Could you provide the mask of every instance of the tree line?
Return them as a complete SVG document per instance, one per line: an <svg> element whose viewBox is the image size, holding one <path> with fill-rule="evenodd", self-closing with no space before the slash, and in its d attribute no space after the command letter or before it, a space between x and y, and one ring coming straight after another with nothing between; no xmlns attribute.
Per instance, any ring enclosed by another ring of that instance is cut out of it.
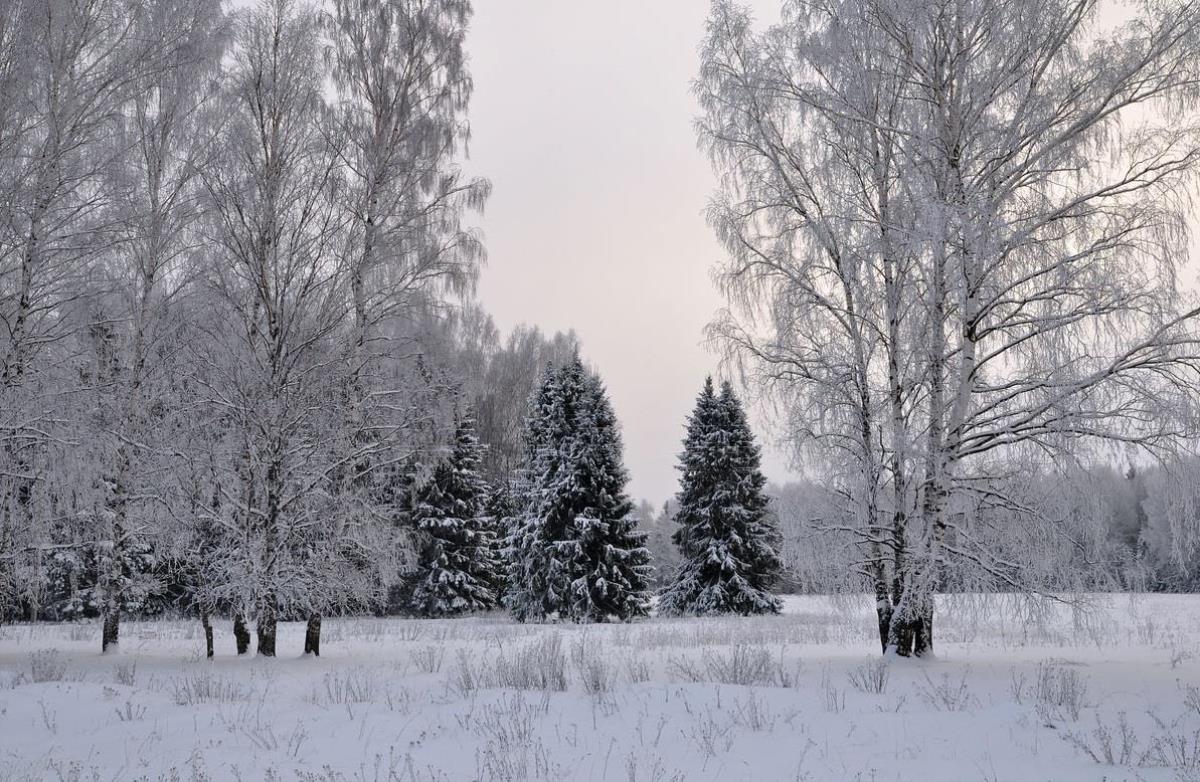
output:
<svg viewBox="0 0 1200 782"><path fill-rule="evenodd" d="M1200 590L1200 485L1195 457L1180 455L1164 462L1118 467L1108 463L1031 464L1027 473L1009 477L1005 489L1020 496L1027 511L1023 518L1004 509L976 506L970 509L974 545L987 548L997 558L1012 563L1012 577L1024 591L1048 593L1062 600L1085 592L1195 592ZM837 524L844 501L836 488L813 481L797 481L771 489L774 508L780 521L781 553L789 579L788 591L812 593L860 593L870 586L869 576L864 574L857 532ZM937 586L941 592L976 593L1015 590L986 569L968 560L950 563Z"/></svg>

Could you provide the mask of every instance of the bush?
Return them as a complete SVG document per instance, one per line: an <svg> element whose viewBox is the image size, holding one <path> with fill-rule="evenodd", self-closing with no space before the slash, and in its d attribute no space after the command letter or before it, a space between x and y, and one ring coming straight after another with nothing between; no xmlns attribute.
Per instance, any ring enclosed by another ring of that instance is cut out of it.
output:
<svg viewBox="0 0 1200 782"><path fill-rule="evenodd" d="M953 682L947 674L943 674L938 682L934 682L928 675L924 673L925 685L917 684L918 694L925 703L937 711L958 712L966 710L975 700L968 690L967 679L969 671L965 671L957 682Z"/></svg>
<svg viewBox="0 0 1200 782"><path fill-rule="evenodd" d="M889 667L885 659L879 658L858 666L847 675L850 684L858 691L870 694L883 694L886 690L889 678Z"/></svg>
<svg viewBox="0 0 1200 782"><path fill-rule="evenodd" d="M1081 710L1086 707L1087 682L1076 669L1056 662L1044 662L1039 665L1033 693L1037 712L1043 723L1051 727L1058 722L1069 720L1073 722L1078 721Z"/></svg>
<svg viewBox="0 0 1200 782"><path fill-rule="evenodd" d="M592 695L606 693L611 689L615 676L614 668L608 658L591 644L586 636L578 641L572 646L571 655L573 663L585 692Z"/></svg>
<svg viewBox="0 0 1200 782"><path fill-rule="evenodd" d="M372 702L375 689L374 679L365 671L360 669L348 669L344 671L336 670L324 675L325 703L338 705L367 703Z"/></svg>
<svg viewBox="0 0 1200 782"><path fill-rule="evenodd" d="M797 675L784 669L782 654L776 659L764 647L740 644L725 652L705 649L699 662L683 657L671 657L668 662L669 671L680 680L695 682L708 682L746 686L771 686L790 687L795 685Z"/></svg>
<svg viewBox="0 0 1200 782"><path fill-rule="evenodd" d="M127 660L118 663L114 668L113 675L114 683L126 686L132 687L136 685L136 674L137 666L135 661Z"/></svg>
<svg viewBox="0 0 1200 782"><path fill-rule="evenodd" d="M566 657L562 650L562 641L559 634L555 633L526 644L511 655L502 653L497 657L493 670L495 686L522 690L562 691L567 689Z"/></svg>
<svg viewBox="0 0 1200 782"><path fill-rule="evenodd" d="M208 672L203 672L174 678L171 683L172 695L176 705L194 705L204 703L229 703L248 700L250 696L250 691L236 682L215 676Z"/></svg>

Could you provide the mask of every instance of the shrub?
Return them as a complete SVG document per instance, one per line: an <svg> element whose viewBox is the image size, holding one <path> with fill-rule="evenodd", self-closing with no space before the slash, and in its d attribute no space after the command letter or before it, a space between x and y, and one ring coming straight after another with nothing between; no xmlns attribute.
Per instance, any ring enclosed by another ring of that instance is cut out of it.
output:
<svg viewBox="0 0 1200 782"><path fill-rule="evenodd" d="M884 659L879 658L858 666L847 674L850 684L858 691L870 694L883 694L887 688L890 668Z"/></svg>
<svg viewBox="0 0 1200 782"><path fill-rule="evenodd" d="M567 689L566 657L562 650L562 641L559 634L555 633L526 644L510 655L502 653L496 659L493 670L495 686L523 690L563 691Z"/></svg>
<svg viewBox="0 0 1200 782"><path fill-rule="evenodd" d="M965 671L957 682L953 682L947 674L943 674L938 682L934 682L928 675L924 674L925 685L917 684L918 694L926 704L938 711L957 712L966 710L974 700L968 689L967 680L968 671Z"/></svg>
<svg viewBox="0 0 1200 782"><path fill-rule="evenodd" d="M1056 662L1047 661L1039 664L1033 692L1037 712L1043 723L1049 726L1065 720L1078 721L1081 710L1086 707L1087 682L1076 669Z"/></svg>
<svg viewBox="0 0 1200 782"><path fill-rule="evenodd" d="M367 703L372 702L375 689L374 679L363 669L348 669L346 670L336 670L325 674L324 679L325 703L338 705Z"/></svg>
<svg viewBox="0 0 1200 782"><path fill-rule="evenodd" d="M204 703L229 703L248 700L251 692L243 686L230 680L215 676L206 671L173 678L171 684L172 696L177 705L194 705Z"/></svg>
<svg viewBox="0 0 1200 782"><path fill-rule="evenodd" d="M605 693L611 689L615 675L613 666L607 657L592 644L585 635L573 645L571 651L571 658L585 692L593 695Z"/></svg>

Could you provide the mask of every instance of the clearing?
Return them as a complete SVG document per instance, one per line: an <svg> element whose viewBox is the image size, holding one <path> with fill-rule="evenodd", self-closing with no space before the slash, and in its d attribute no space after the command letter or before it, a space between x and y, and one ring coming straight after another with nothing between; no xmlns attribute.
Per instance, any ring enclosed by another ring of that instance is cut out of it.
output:
<svg viewBox="0 0 1200 782"><path fill-rule="evenodd" d="M321 659L301 659L303 624L281 624L279 659L236 658L228 622L217 625L217 659L206 661L199 622L126 622L120 655L100 656L96 624L0 626L0 781L202 780L398 782L480 780L783 780L1099 782L1200 781L1200 595L1116 595L1092 597L1084 610L1002 596L953 596L939 602L936 659L883 661L875 651L870 601L865 598L788 597L784 616L697 620L654 619L628 625L518 625L502 615L454 620L326 619Z"/></svg>

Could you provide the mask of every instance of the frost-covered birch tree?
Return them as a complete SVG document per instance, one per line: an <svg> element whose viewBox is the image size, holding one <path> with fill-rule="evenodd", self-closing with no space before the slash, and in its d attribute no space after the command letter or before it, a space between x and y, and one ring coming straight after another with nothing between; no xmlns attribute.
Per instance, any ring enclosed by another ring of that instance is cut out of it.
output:
<svg viewBox="0 0 1200 782"><path fill-rule="evenodd" d="M304 528L318 523L324 510L321 494L333 465L327 442L336 434L337 395L328 391L336 360L329 340L345 314L334 238L338 227L335 157L320 123L324 110L322 73L317 45L318 19L316 10L287 0L271 0L237 16L233 67L228 86L227 120L220 139L222 155L203 172L213 215L207 233L217 251L208 267L208 283L222 316L202 359L211 371L210 407L224 421L218 518L234 542L224 579L227 603L252 610L257 623L257 653L274 656L277 617L282 606L303 606L313 585L301 550Z"/></svg>
<svg viewBox="0 0 1200 782"><path fill-rule="evenodd" d="M0 447L3 517L0 521L0 562L6 575L24 566L23 600L30 614L37 614L43 559L50 550L76 546L84 541L56 542L47 521L55 516L53 494L77 477L52 470L72 460L55 459L81 444L69 432L68 410L74 399L60 395L71 390L89 394L65 368L73 365L71 337L112 324L94 322L91 304L104 287L96 283L121 240L123 221L119 203L124 171L126 112L142 78L169 68L179 42L155 4L117 0L22 0L0 8L0 239L0 397Z"/></svg>
<svg viewBox="0 0 1200 782"><path fill-rule="evenodd" d="M102 616L102 648L118 642L121 611L145 611L168 583L181 608L201 614L212 649L210 613L231 611L239 653L250 649L249 619L259 620L259 651L271 655L278 613L309 618L305 652L319 653L321 613L377 608L406 548L398 534L397 477L448 439L455 399L482 394L484 366L500 350L495 333L478 367L459 360L472 348L456 324L481 310L469 301L484 251L464 219L487 200L488 183L462 174L471 83L463 44L472 6L461 0L326 4L266 2L226 17L216 0L23 0L0 7L0 422L0 617Z"/></svg>
<svg viewBox="0 0 1200 782"><path fill-rule="evenodd" d="M162 0L144 6L135 33L142 40L157 40L161 50L156 67L136 76L117 136L123 148L113 205L118 242L101 274L106 286L98 304L106 319L98 326L112 342L105 382L101 386L97 408L102 418L100 429L89 433L89 439L103 444L97 483L101 491L97 538L103 650L117 643L129 544L158 532L155 521L170 513L176 505L166 494L174 483L167 478L174 463L169 437L176 430L170 419L180 412L179 398L172 394L170 373L178 371L179 298L185 294L198 251L197 222L203 213L198 174L215 152L218 78L226 28L219 3L202 0Z"/></svg>
<svg viewBox="0 0 1200 782"><path fill-rule="evenodd" d="M414 313L442 304L444 296L472 292L483 253L481 241L461 223L467 210L483 208L491 186L484 180L464 177L458 163L470 134L466 114L472 90L463 44L472 9L468 0L333 0L323 19L337 100L327 128L345 186L342 197L346 213L341 240L349 311L344 370L346 417L340 447L347 456L346 466L334 476L334 493L345 498L374 491L374 468L405 444L403 434L413 411L398 412L408 391L387 382L380 362L411 349L396 343L397 330L387 323L414 319ZM319 634L319 613L310 617L309 632ZM343 499L340 504L351 509L362 504Z"/></svg>
<svg viewBox="0 0 1200 782"><path fill-rule="evenodd" d="M1028 450L1083 457L1105 443L1152 450L1171 448L1183 438L1196 363L1196 310L1177 286L1176 274L1187 255L1186 207L1200 151L1195 101L1198 13L1189 3L1147 4L1127 23L1107 24L1097 2L990 4L920 0L894 3L785 4L782 23L756 32L745 9L715 1L697 87L704 109L699 132L726 183L713 208L713 221L731 254L722 274L737 310L715 326L786 403L798 444L818 450L838 471L849 512L831 525L853 529L863 544L864 575L875 584L882 646L906 654L932 651L933 595L950 568L974 568L1007 588L1032 588L1020 563L977 544L975 506L1021 508L998 479Z"/></svg>

